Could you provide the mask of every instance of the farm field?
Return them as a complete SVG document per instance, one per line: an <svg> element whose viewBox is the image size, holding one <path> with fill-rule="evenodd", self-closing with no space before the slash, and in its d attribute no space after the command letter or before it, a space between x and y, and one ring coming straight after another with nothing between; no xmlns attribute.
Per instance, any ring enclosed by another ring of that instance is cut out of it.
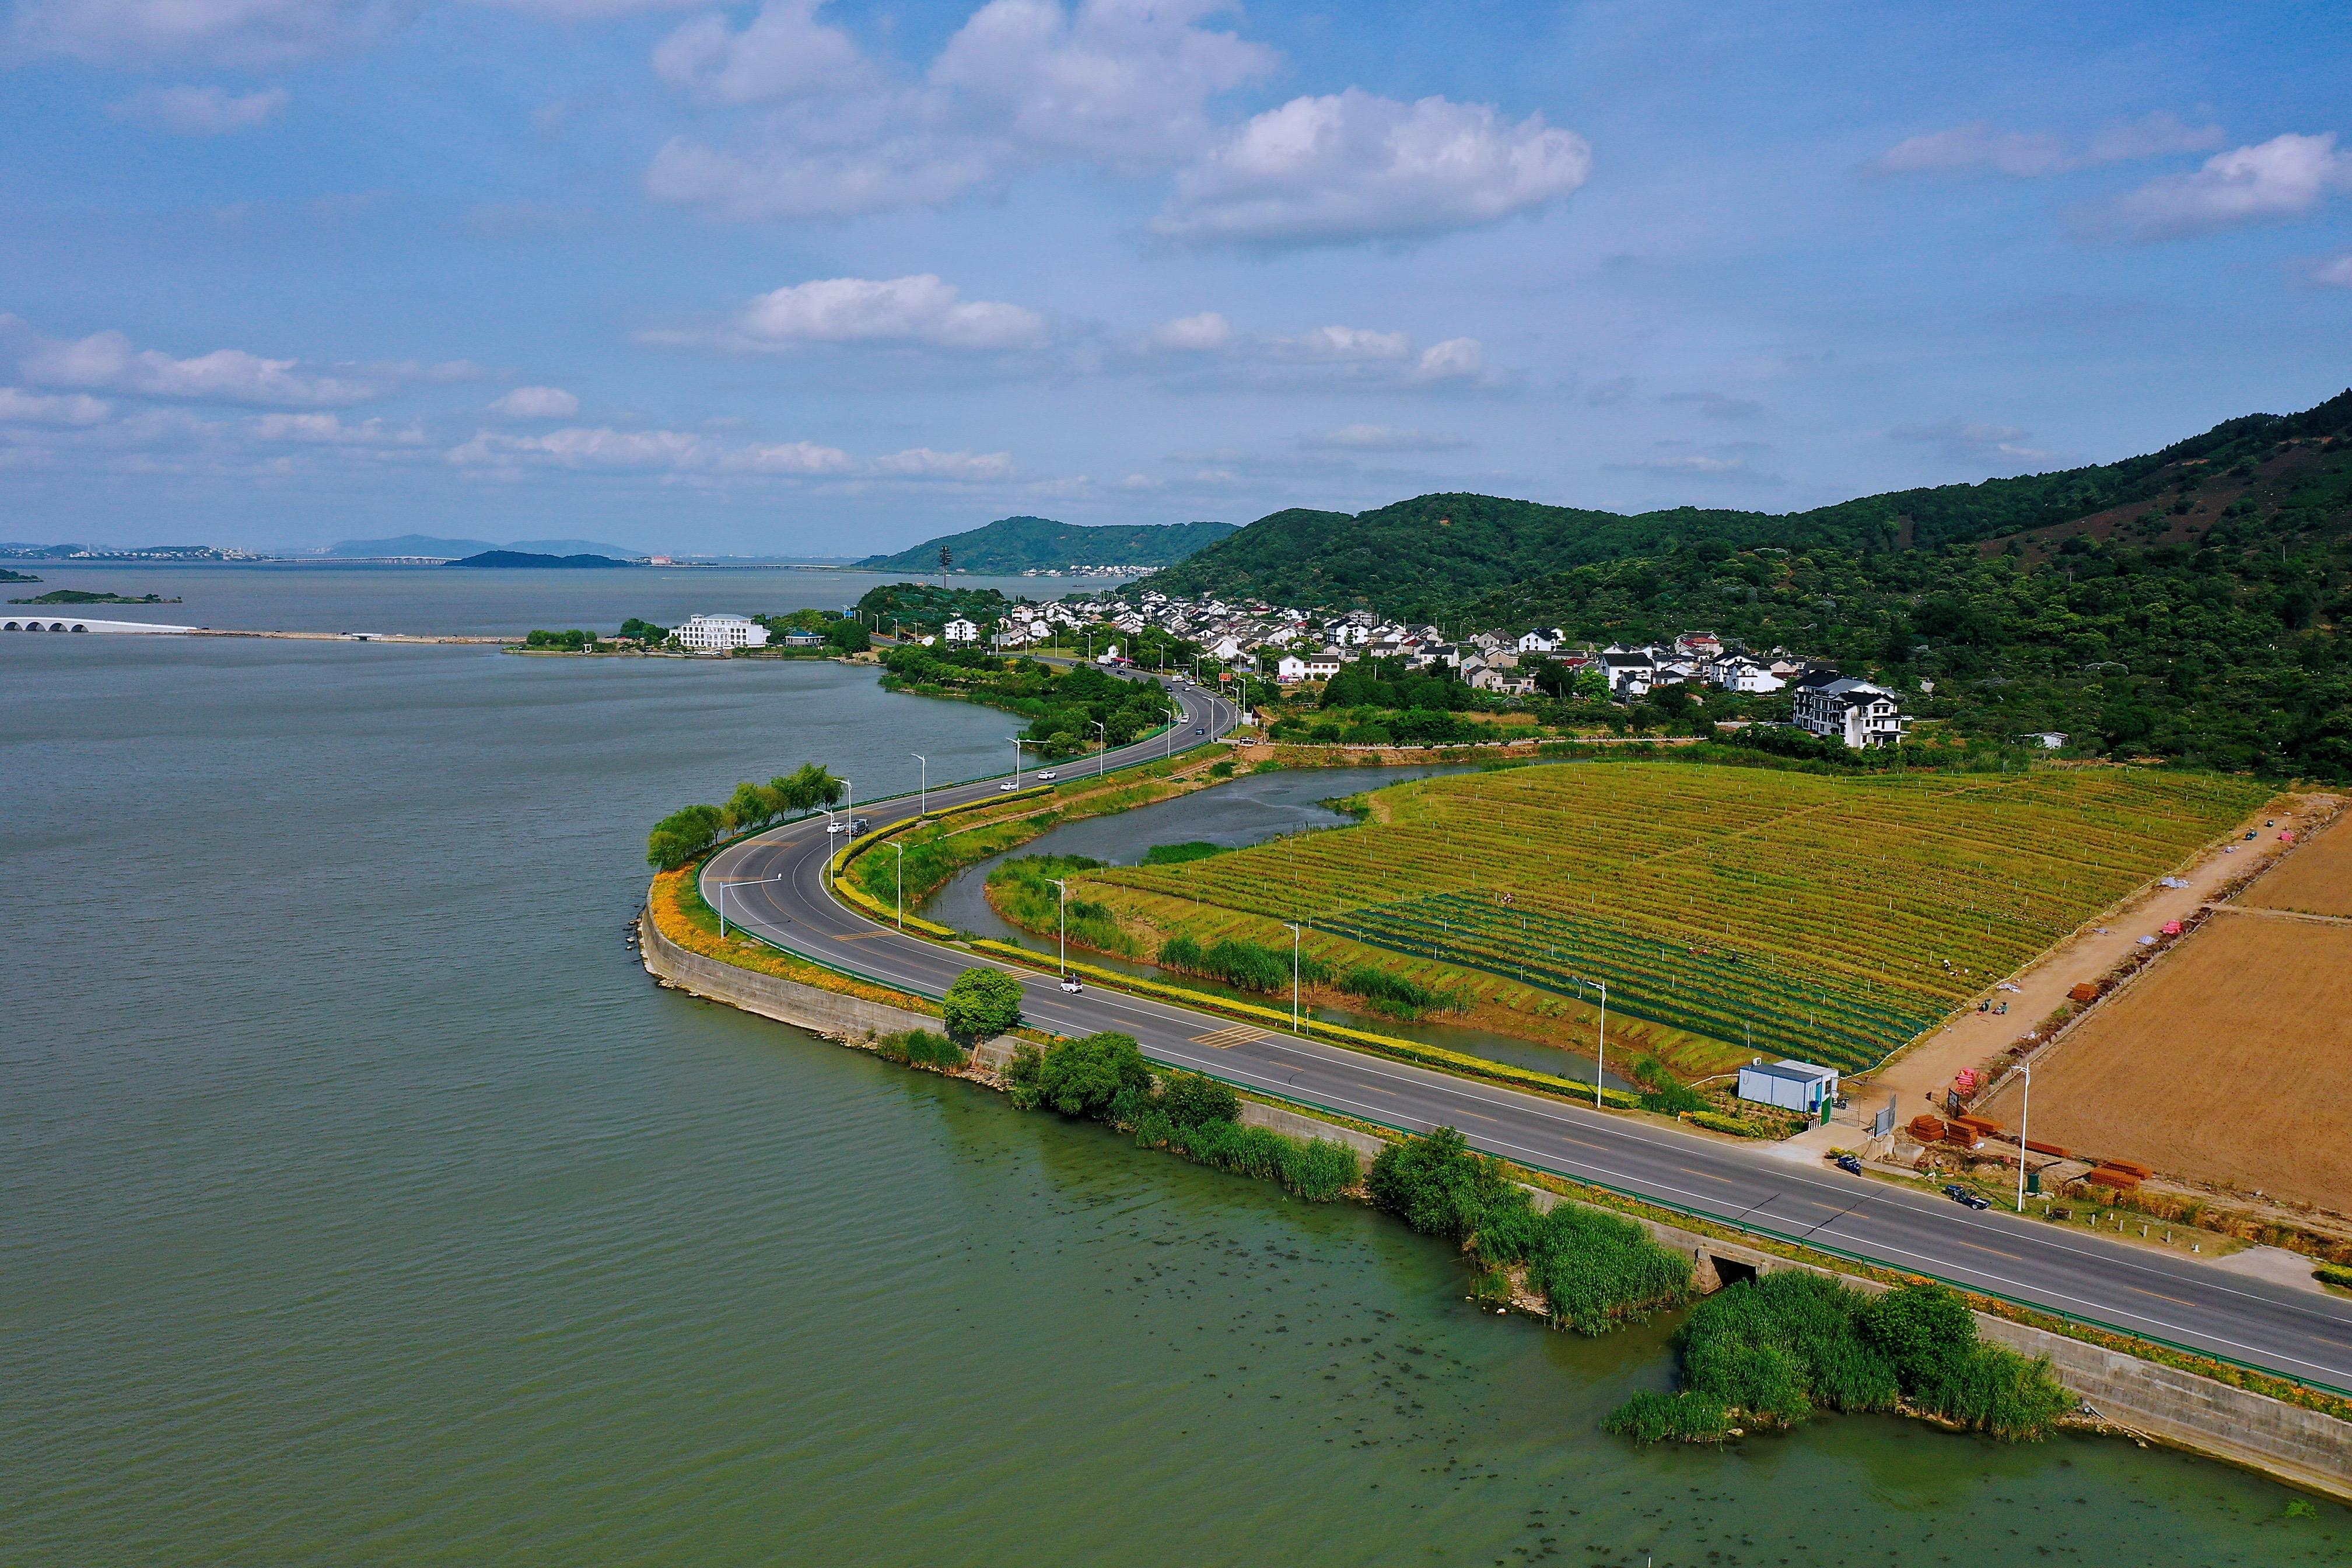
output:
<svg viewBox="0 0 2352 1568"><path fill-rule="evenodd" d="M2218 912L2130 986L2103 1003L2034 1069L2031 1135L2088 1155L2138 1160L2168 1175L2260 1190L2268 1195L2352 1213L2352 1106L2340 1090L2352 1064L2352 925L2252 913ZM1982 1111L2012 1127L2021 1108L2021 1093L2011 1084Z"/></svg>
<svg viewBox="0 0 2352 1568"><path fill-rule="evenodd" d="M1501 982L1528 999L1531 1036L1556 1035L1560 1016L1586 1016L1606 984L1610 1015L1714 1044L1717 1066L1755 1054L1796 1056L1857 1070L1874 1063L2148 879L2165 872L2269 798L2252 781L2133 769L2045 769L2020 774L1893 774L1847 779L1771 770L1646 763L1535 766L1420 781L1369 795L1370 820L1177 865L1108 868L1085 875L1086 890L1143 940L1234 936L1289 945L1280 921L1299 921L1308 948L1341 966L1371 955L1436 985Z"/></svg>
<svg viewBox="0 0 2352 1568"><path fill-rule="evenodd" d="M2318 832L2312 839L2291 851L2277 867L2259 879L2236 900L2243 905L2352 918L2352 833L2341 820Z"/></svg>

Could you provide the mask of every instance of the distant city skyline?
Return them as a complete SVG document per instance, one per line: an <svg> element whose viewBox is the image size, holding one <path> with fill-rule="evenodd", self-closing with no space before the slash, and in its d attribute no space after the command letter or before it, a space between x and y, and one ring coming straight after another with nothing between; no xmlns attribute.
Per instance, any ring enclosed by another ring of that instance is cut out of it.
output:
<svg viewBox="0 0 2352 1568"><path fill-rule="evenodd" d="M9 160L0 173L0 531L21 541L306 549L365 536L607 539L638 552L862 557L1022 512L1081 523L1244 522L1289 505L1353 510L1440 489L1627 510L1687 504L1793 510L1876 490L2102 461L2156 447L2238 414L2307 407L2352 383L2352 47L2330 6L2030 6L1621 5L1315 7L1002 0L885 6L801 0L703 9L649 0L531 0L384 7L354 0L16 0L0 34Z"/></svg>

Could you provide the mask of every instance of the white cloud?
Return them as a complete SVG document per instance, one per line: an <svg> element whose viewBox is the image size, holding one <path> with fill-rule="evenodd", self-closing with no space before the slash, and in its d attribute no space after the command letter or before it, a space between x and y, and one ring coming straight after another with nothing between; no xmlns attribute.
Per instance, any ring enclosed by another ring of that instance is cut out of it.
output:
<svg viewBox="0 0 2352 1568"><path fill-rule="evenodd" d="M1184 241L1274 247L1420 237L1490 224L1544 205L1579 189L1590 172L1591 152L1582 137L1547 125L1538 113L1513 125L1490 106L1429 98L1409 104L1349 89L1340 94L1295 99L1235 128L1178 176L1176 191L1154 227L1162 235Z"/></svg>
<svg viewBox="0 0 2352 1568"><path fill-rule="evenodd" d="M2214 231L2245 224L2299 216L2315 209L2329 194L2352 191L2352 153L2336 153L2333 132L2317 135L2283 134L2269 141L2217 154L2193 173L2157 179L2119 199L2110 212L2132 237L2151 241Z"/></svg>
<svg viewBox="0 0 2352 1568"><path fill-rule="evenodd" d="M241 350L226 349L180 360L155 350L135 351L122 332L109 331L70 342L45 342L25 356L20 367L26 379L44 384L112 391L165 399L266 405L324 405L360 402L377 395L381 388L367 382L297 372L298 361L266 359Z"/></svg>
<svg viewBox="0 0 2352 1568"><path fill-rule="evenodd" d="M2352 289L2352 251L2347 251L2321 262L2310 273L2311 280L2323 286Z"/></svg>
<svg viewBox="0 0 2352 1568"><path fill-rule="evenodd" d="M1013 479L1015 469L1009 453L976 454L969 451L940 452L926 447L910 449L876 459L871 466L873 472L886 476L967 480L994 480Z"/></svg>
<svg viewBox="0 0 2352 1568"><path fill-rule="evenodd" d="M534 385L515 388L488 405L488 412L501 417L519 420L562 419L577 415L580 405L578 396L566 390L550 386Z"/></svg>
<svg viewBox="0 0 2352 1568"><path fill-rule="evenodd" d="M1355 424L1328 431L1306 433L1298 438L1298 446L1308 450L1393 453L1454 450L1471 445L1462 437L1368 424Z"/></svg>
<svg viewBox="0 0 2352 1568"><path fill-rule="evenodd" d="M1475 380L1485 373L1483 346L1477 339L1458 337L1436 343L1423 352L1417 362L1413 374L1416 381Z"/></svg>
<svg viewBox="0 0 2352 1568"><path fill-rule="evenodd" d="M886 280L833 279L784 287L755 299L738 320L742 337L752 345L775 347L805 342L893 343L969 351L1019 349L1042 344L1047 333L1043 316L1011 303L961 300L959 289L935 275L924 274Z"/></svg>
<svg viewBox="0 0 2352 1568"><path fill-rule="evenodd" d="M728 454L722 464L728 468L758 473L805 476L849 473L856 467L845 450L803 441L788 443L751 445Z"/></svg>
<svg viewBox="0 0 2352 1568"><path fill-rule="evenodd" d="M969 17L918 80L892 80L803 0L776 0L740 32L715 16L686 25L656 47L655 68L667 81L712 103L772 107L732 147L677 137L660 150L647 173L647 190L656 199L700 205L740 218L838 216L940 203L1020 168L1056 161L1134 169L1191 154L1209 136L1208 100L1273 69L1273 51L1196 23L1226 6L1206 0L1084 0L1072 10L1055 0L993 0Z"/></svg>
<svg viewBox="0 0 2352 1568"><path fill-rule="evenodd" d="M217 135L260 125L276 117L289 102L289 93L283 89L268 89L234 97L217 86L178 86L144 89L108 107L109 116L183 135Z"/></svg>
<svg viewBox="0 0 2352 1568"><path fill-rule="evenodd" d="M1295 338L1266 339L1265 347L1276 356L1321 363L1352 363L1401 360L1411 354L1411 335L1403 331L1386 331L1334 325L1318 329Z"/></svg>
<svg viewBox="0 0 2352 1568"><path fill-rule="evenodd" d="M708 101L724 104L768 102L838 92L856 86L866 75L866 63L856 43L845 33L815 19L823 0L771 0L741 31L734 29L724 16L714 14L688 22L660 41L653 54L653 68L663 80Z"/></svg>
<svg viewBox="0 0 2352 1568"><path fill-rule="evenodd" d="M105 420L112 410L106 401L82 394L57 395L32 394L17 388L0 386L0 423L69 426L90 426Z"/></svg>
<svg viewBox="0 0 2352 1568"><path fill-rule="evenodd" d="M676 475L748 475L793 479L877 479L1000 481L1014 479L1018 471L1009 453L940 452L920 447L861 461L842 449L806 441L726 446L703 435L670 430L622 430L610 427L568 427L540 435L521 436L485 430L444 454L447 462L459 468L498 475L516 474L531 468Z"/></svg>
<svg viewBox="0 0 2352 1568"><path fill-rule="evenodd" d="M849 144L808 146L784 137L761 149L740 153L710 148L684 139L674 139L659 149L646 176L647 194L658 201L702 206L736 219L839 216L946 202L988 177L992 168L984 149L947 145L923 133L908 132Z"/></svg>
<svg viewBox="0 0 2352 1568"><path fill-rule="evenodd" d="M2053 134L2000 131L1982 121L1908 138L1882 154L1869 167L1883 174L1947 173L1985 168L2016 178L2031 178L2089 167L2189 152L2210 151L2222 145L2226 137L2220 125L2189 126L2168 112L2158 111L2136 121L2107 125L2079 148Z"/></svg>
<svg viewBox="0 0 2352 1568"><path fill-rule="evenodd" d="M1181 352L1210 352L1228 347L1234 339L1234 330L1226 318L1213 310L1164 321L1151 330L1148 340L1152 347Z"/></svg>
<svg viewBox="0 0 2352 1568"><path fill-rule="evenodd" d="M1948 462L2014 468L2057 461L2060 455L2025 446L2032 433L2019 426L2001 425L1972 424L1955 416L1930 424L1898 426L1889 432L1890 437L1898 441L1936 446Z"/></svg>
<svg viewBox="0 0 2352 1568"><path fill-rule="evenodd" d="M1066 154L1090 162L1150 160L1194 147L1207 133L1207 100L1271 74L1279 58L1264 46L1196 26L1200 18L1234 8L1221 0L1083 0L1073 13L1055 0L991 0L966 22L930 67L928 83L949 96L955 117L1028 154Z"/></svg>
<svg viewBox="0 0 2352 1568"><path fill-rule="evenodd" d="M60 54L96 62L133 64L171 59L195 59L247 66L276 65L368 44L404 18L409 7L387 0L26 0L16 13L10 31L17 48L31 54Z"/></svg>
<svg viewBox="0 0 2352 1568"><path fill-rule="evenodd" d="M1786 482L1781 476L1754 468L1745 458L1721 458L1699 454L1685 454L1641 462L1604 464L1611 470L1648 474L1655 477L1774 486Z"/></svg>
<svg viewBox="0 0 2352 1568"><path fill-rule="evenodd" d="M404 429L388 428L381 418L372 418L357 425L346 425L333 413L258 415L248 421L248 428L259 440L343 446L416 446L425 439L421 428L414 426Z"/></svg>

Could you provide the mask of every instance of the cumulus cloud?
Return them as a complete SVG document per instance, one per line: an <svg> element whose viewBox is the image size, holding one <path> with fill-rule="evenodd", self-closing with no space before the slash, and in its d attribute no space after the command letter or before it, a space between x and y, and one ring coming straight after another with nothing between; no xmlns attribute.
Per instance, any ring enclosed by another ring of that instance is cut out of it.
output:
<svg viewBox="0 0 2352 1568"><path fill-rule="evenodd" d="M1898 426L1889 432L1890 438L1903 442L1934 446L1946 459L1955 463L2013 468L2056 461L2059 455L2027 446L2031 432L2014 426L1969 423L1955 416L1930 424Z"/></svg>
<svg viewBox="0 0 2352 1568"><path fill-rule="evenodd" d="M1170 320L1153 328L1149 335L1149 342L1155 348L1182 352L1211 352L1227 347L1234 342L1235 334L1228 320L1219 312L1204 311L1194 315Z"/></svg>
<svg viewBox="0 0 2352 1568"><path fill-rule="evenodd" d="M569 419L579 412L580 403L576 395L566 390L551 386L534 385L515 388L488 405L488 412L501 417L518 420Z"/></svg>
<svg viewBox="0 0 2352 1568"><path fill-rule="evenodd" d="M967 480L998 480L1013 479L1015 471L1010 454L1002 452L981 454L967 451L941 452L920 447L875 459L871 466L872 472L886 476Z"/></svg>
<svg viewBox="0 0 2352 1568"><path fill-rule="evenodd" d="M1319 328L1297 337L1265 339L1264 348L1276 356L1319 363L1352 363L1401 360L1411 356L1411 334L1334 325Z"/></svg>
<svg viewBox="0 0 2352 1568"><path fill-rule="evenodd" d="M276 117L289 100L284 89L271 89L234 96L216 86L180 86L144 89L107 108L110 117L183 135L217 135L258 126Z"/></svg>
<svg viewBox="0 0 2352 1568"><path fill-rule="evenodd" d="M1207 133L1206 103L1211 98L1271 74L1279 58L1270 48L1198 26L1203 17L1234 8L1223 0L1085 0L1072 12L1055 0L992 0L973 15L947 45L928 72L929 86L947 95L952 116L1029 154L1066 154L1096 162L1149 160L1193 146Z"/></svg>
<svg viewBox="0 0 2352 1568"><path fill-rule="evenodd" d="M1485 225L1549 204L1580 188L1590 171L1591 151L1582 137L1548 125L1539 113L1512 124L1489 105L1455 103L1437 96L1407 103L1349 89L1340 94L1297 98L1235 127L1177 177L1176 190L1153 227L1163 236L1190 243L1228 243L1267 247L1423 237Z"/></svg>
<svg viewBox="0 0 2352 1568"><path fill-rule="evenodd" d="M447 462L457 468L498 475L517 473L533 468L662 475L748 475L795 479L868 479L991 482L1016 479L1018 471L1009 453L942 452L921 447L862 461L841 448L803 441L729 446L702 434L667 430L625 430L609 427L570 427L528 436L485 430L444 454Z"/></svg>
<svg viewBox="0 0 2352 1568"><path fill-rule="evenodd" d="M2190 152L2208 152L2224 145L2225 133L2219 125L2190 126L2168 112L2158 111L2137 120L2108 125L2080 145L2051 133L2002 132L1982 121L1912 137L1898 143L1868 165L1881 174L1948 173L1987 170L2017 178L2032 178L2090 167Z"/></svg>
<svg viewBox="0 0 2352 1568"><path fill-rule="evenodd" d="M722 466L734 470L774 475L814 476L850 473L857 467L847 452L841 449L805 441L786 443L757 444L740 447L726 455Z"/></svg>
<svg viewBox="0 0 2352 1568"><path fill-rule="evenodd" d="M17 388L0 386L0 423L85 426L100 423L112 412L110 404L81 393L58 395L33 394Z"/></svg>
<svg viewBox="0 0 2352 1568"><path fill-rule="evenodd" d="M661 79L708 101L723 104L772 102L841 91L857 85L866 75L865 58L848 35L816 19L823 0L772 0L740 31L718 13L690 21L664 38L655 47L652 65Z"/></svg>
<svg viewBox="0 0 2352 1568"><path fill-rule="evenodd" d="M1414 366L1414 380L1423 382L1475 380L1483 376L1485 370L1483 345L1475 338L1458 337L1439 342L1423 351Z"/></svg>
<svg viewBox="0 0 2352 1568"><path fill-rule="evenodd" d="M665 79L710 103L765 107L768 112L728 146L680 136L660 149L646 176L651 195L743 218L840 216L940 203L1023 167L1064 161L1132 170L1188 156L1209 136L1208 101L1273 69L1273 51L1199 23L1225 6L1210 0L1082 0L1074 9L1053 0L992 0L971 16L918 79L894 78L803 0L775 0L740 31L717 16L688 23L656 47L655 68Z"/></svg>
<svg viewBox="0 0 2352 1568"><path fill-rule="evenodd" d="M810 342L898 344L965 351L1010 350L1037 346L1046 339L1046 322L1039 313L1006 302L962 300L959 289L930 273L884 280L837 278L784 287L756 298L738 319L742 339L754 346L781 347Z"/></svg>
<svg viewBox="0 0 2352 1568"><path fill-rule="evenodd" d="M2316 135L2284 134L2263 142L2216 154L2195 172L2157 179L2117 200L2107 215L2134 239L2157 240L2211 232L2247 224L2296 217L2313 211L2328 195L2352 191L2352 154L2336 151L2334 132Z"/></svg>
<svg viewBox="0 0 2352 1568"><path fill-rule="evenodd" d="M1422 432L1370 424L1354 424L1329 431L1307 433L1298 437L1298 447L1310 451L1333 451L1390 453L1427 452L1459 449L1471 445L1466 439L1454 436Z"/></svg>
<svg viewBox="0 0 2352 1568"><path fill-rule="evenodd" d="M364 401L381 391L375 384L299 371L297 361L263 358L241 350L226 349L183 360L155 350L134 350L124 333L109 330L74 342L42 343L24 357L19 367L26 379L41 384L110 391L165 399L264 405L330 405Z"/></svg>

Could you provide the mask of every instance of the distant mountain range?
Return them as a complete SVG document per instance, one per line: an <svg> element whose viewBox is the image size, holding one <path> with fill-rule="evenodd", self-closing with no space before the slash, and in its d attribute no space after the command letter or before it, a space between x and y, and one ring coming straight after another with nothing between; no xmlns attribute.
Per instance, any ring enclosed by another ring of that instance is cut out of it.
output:
<svg viewBox="0 0 2352 1568"><path fill-rule="evenodd" d="M449 538L412 533L386 538L341 541L318 552L333 558L384 558L418 557L458 559L502 550L561 556L591 554L627 560L645 552L604 542L574 539L525 540L502 544L478 540Z"/></svg>
<svg viewBox="0 0 2352 1568"><path fill-rule="evenodd" d="M964 532L933 539L898 553L871 556L856 563L859 570L930 574L940 571L940 549L949 550L952 572L995 575L1062 572L1089 568L1155 568L1177 563L1238 531L1235 525L1210 521L1165 525L1078 526L1034 516L1013 516Z"/></svg>
<svg viewBox="0 0 2352 1568"><path fill-rule="evenodd" d="M549 553L495 549L446 563L448 566L469 568L534 568L538 569L630 568L638 565L635 562L592 552L582 552L561 555Z"/></svg>

